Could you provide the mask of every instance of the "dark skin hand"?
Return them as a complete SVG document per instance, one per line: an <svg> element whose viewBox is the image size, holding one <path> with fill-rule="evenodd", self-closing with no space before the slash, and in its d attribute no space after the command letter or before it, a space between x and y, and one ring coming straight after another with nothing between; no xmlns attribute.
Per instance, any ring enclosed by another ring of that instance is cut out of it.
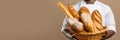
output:
<svg viewBox="0 0 120 40"><path fill-rule="evenodd" d="M102 40L103 40L107 39L111 37L116 33L112 30L108 30L105 35L105 37L104 35Z"/></svg>
<svg viewBox="0 0 120 40"><path fill-rule="evenodd" d="M71 40L76 40L76 39L75 35L72 34L69 29L65 29L61 32L63 32L66 37L67 37ZM68 35L65 34L66 32ZM68 36L69 34L71 36Z"/></svg>

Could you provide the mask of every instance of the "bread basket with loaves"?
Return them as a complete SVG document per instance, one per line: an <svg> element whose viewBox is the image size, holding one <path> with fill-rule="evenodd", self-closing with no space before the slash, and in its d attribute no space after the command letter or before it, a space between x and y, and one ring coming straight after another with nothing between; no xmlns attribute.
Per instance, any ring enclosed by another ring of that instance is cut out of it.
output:
<svg viewBox="0 0 120 40"><path fill-rule="evenodd" d="M102 37L105 33L107 31L108 28L107 27L104 27L102 26L102 17L98 10L94 10L90 16L90 13L89 10L86 7L81 7L79 12L75 11L75 9L73 8L71 4L68 4L67 8L63 5L63 3L60 2L58 2L58 5L64 11L68 18L77 18L78 20L84 24L84 27L81 28L81 29L83 29L83 30L79 30L80 28L72 27L72 26L70 26L70 31L77 36L75 36L78 40L99 40L102 39ZM86 15L86 16L83 16ZM69 8L67 9L67 8ZM86 18L85 18L86 17Z"/></svg>

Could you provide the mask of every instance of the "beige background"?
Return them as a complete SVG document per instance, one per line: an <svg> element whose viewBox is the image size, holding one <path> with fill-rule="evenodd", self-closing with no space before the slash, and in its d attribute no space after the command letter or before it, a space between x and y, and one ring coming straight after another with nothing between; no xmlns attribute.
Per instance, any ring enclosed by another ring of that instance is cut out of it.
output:
<svg viewBox="0 0 120 40"><path fill-rule="evenodd" d="M57 0L0 0L0 40L70 40L68 39L62 34L60 30L62 25L63 20L65 16L62 11L58 8L57 4ZM120 0L99 0L102 1L107 4L110 5L113 10L117 26L117 30L116 35L115 35L111 38L109 39L112 40L120 40L119 37L120 37L119 33L120 35L119 29L120 29L119 25L120 27L119 23L120 25L120 17L119 19L120 11L120 6L119 4ZM70 2L74 4L78 2L79 1L81 0L70 0L69 2ZM68 3L68 1L66 0L60 0L63 1L65 4Z"/></svg>

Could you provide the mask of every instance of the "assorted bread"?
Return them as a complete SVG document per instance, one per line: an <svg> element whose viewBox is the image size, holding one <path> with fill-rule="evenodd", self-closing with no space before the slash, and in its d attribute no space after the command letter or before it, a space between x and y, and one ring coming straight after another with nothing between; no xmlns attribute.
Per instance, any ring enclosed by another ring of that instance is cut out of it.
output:
<svg viewBox="0 0 120 40"><path fill-rule="evenodd" d="M80 33L89 32L94 34L97 33L107 31L102 29L104 29L102 25L102 17L98 10L94 10L91 16L89 11L90 10L85 7L81 7L79 13L73 8L71 4L70 5L69 3L67 8L60 2L58 2L58 6L64 11L68 18L76 18L85 25L80 29L84 29L84 32L80 32ZM81 28L76 28L79 29ZM80 31L82 30L77 30Z"/></svg>

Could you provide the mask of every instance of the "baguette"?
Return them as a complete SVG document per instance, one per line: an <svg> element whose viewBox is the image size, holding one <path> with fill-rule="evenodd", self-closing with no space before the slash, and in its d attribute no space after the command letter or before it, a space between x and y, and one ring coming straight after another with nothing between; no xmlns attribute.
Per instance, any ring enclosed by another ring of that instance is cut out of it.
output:
<svg viewBox="0 0 120 40"><path fill-rule="evenodd" d="M95 16L95 20L101 24L102 24L102 17L98 10L94 10L93 13L94 18Z"/></svg>
<svg viewBox="0 0 120 40"><path fill-rule="evenodd" d="M90 15L89 9L85 7L81 7L81 9L79 11L80 16L82 12L83 13L84 11L84 13L88 13Z"/></svg>
<svg viewBox="0 0 120 40"><path fill-rule="evenodd" d="M90 16L89 10L85 7L81 7L80 11L79 11L81 15L81 20L84 24L84 28L85 26L86 31L91 32L95 32L94 27L94 25Z"/></svg>
<svg viewBox="0 0 120 40"><path fill-rule="evenodd" d="M92 17L92 19L96 28L100 31L103 29L102 24L102 17L99 12L98 10L94 10L91 17Z"/></svg>
<svg viewBox="0 0 120 40"><path fill-rule="evenodd" d="M68 18L73 18L73 17L69 11L68 12L68 8L67 10L63 3L59 1L58 4L59 8L60 8L64 11Z"/></svg>

